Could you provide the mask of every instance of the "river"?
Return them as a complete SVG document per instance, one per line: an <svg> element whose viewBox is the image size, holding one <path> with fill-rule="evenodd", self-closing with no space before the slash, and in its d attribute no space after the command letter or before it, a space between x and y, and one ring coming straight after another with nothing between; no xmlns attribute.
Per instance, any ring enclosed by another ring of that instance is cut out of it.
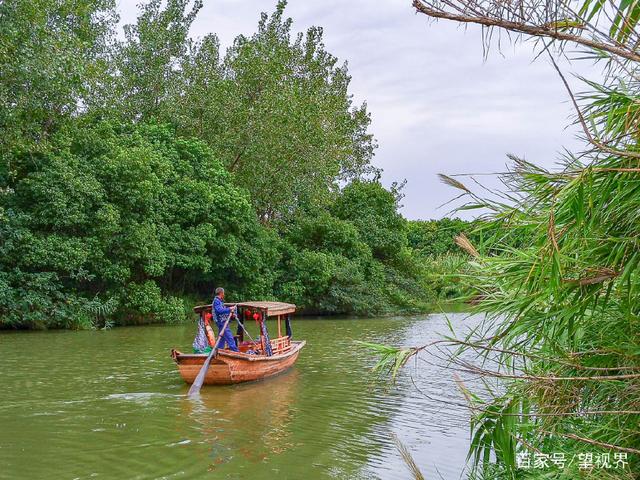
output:
<svg viewBox="0 0 640 480"><path fill-rule="evenodd" d="M353 340L403 345L421 345L448 331L446 316L460 332L477 318L456 314L374 319L299 319L293 323L295 338L308 340L294 369L277 377L256 383L224 387L204 387L199 401L185 399L186 389L168 353L173 346L189 352L195 325L128 327L104 331L0 332L0 479L307 479L405 479L411 476L393 442L393 433L404 443L427 479L459 479L463 470L469 442L468 414L463 407L452 406L448 401L461 402L451 371L425 362L411 362L392 386L379 381L370 373L375 358Z"/></svg>

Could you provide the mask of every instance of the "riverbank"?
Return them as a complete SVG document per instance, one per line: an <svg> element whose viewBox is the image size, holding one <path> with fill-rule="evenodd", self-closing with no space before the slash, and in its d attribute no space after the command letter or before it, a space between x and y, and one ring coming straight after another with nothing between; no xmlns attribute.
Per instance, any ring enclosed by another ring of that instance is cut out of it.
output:
<svg viewBox="0 0 640 480"><path fill-rule="evenodd" d="M461 302L440 302L428 311L402 311L390 312L383 315L370 315L366 316L358 315L353 315L347 316L339 314L329 313L324 313L302 312L295 315L295 318L301 320L329 320L333 319L366 320L373 318L387 318L392 319L400 316L407 317L414 317L434 314L451 313L470 313L472 308L469 303ZM108 330L114 328L134 327L157 326L167 325L165 322L158 322L143 321L135 323L120 323L116 322L108 324L98 328L75 329L78 330ZM169 325L180 325L189 324L196 321L197 317L193 312L193 307L197 305L202 305L209 302L203 301L199 302L190 300L189 307L185 302L184 316ZM19 331L55 331L66 330L62 328L42 328L38 329L28 328L8 328L0 326L0 333L4 332Z"/></svg>
<svg viewBox="0 0 640 480"><path fill-rule="evenodd" d="M341 302L335 304L331 301L302 299L303 304L297 303L299 307L298 316L349 316L353 318L367 318L375 316L411 315L454 310L467 311L462 300L468 297L468 289L459 276L465 272L467 259L460 254L448 254L435 256L422 253L415 256L415 263L419 272L411 289L413 293L401 289L389 292L386 296L377 296L370 291L365 298L348 297L355 286L348 287ZM12 312L13 316L4 315L0 304L0 330L41 330L54 329L95 330L132 325L177 324L193 321L193 306L209 303L211 298L205 294L177 292L168 294L170 308L165 309L161 315L154 312L154 305L165 305L152 293L138 292L134 297L121 297L109 307L92 303L76 318L56 317L58 310L52 309L50 314L36 321L16 321L16 317L20 318L20 311ZM118 304L145 304L144 313L134 314L130 311L114 307ZM249 298L242 296L242 290L229 290L229 301ZM17 297L11 301L20 303L24 309L31 296L27 290L22 301ZM286 297L277 300L296 303L295 298ZM340 292L339 286L332 286L334 296ZM71 297L64 302L73 303L78 299ZM350 298L349 303L342 303L346 298ZM365 286L356 287L362 290ZM145 299L147 293L151 297ZM396 299L392 303L389 298ZM332 274L339 275L339 271Z"/></svg>

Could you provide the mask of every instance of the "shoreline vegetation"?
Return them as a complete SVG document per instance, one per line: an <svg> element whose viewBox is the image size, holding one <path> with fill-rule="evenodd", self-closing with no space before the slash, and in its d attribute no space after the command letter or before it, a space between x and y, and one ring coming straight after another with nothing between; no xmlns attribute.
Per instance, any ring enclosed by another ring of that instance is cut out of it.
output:
<svg viewBox="0 0 640 480"><path fill-rule="evenodd" d="M470 478L480 480L551 479L636 480L640 471L640 258L638 235L640 224L639 138L640 100L638 73L640 58L638 54L640 11L637 3L615 0L542 3L525 0L517 2L412 0L417 13L429 18L483 26L484 53L496 45L491 39L506 38L518 42L525 36L533 38L532 56L547 58L575 111L575 122L582 131L582 151L565 153L557 168L550 170L511 155L509 167L499 177L504 188L494 191L471 179L440 176L443 181L461 192L466 208L488 210L479 228L501 233L476 241L461 235L455 242L467 252L469 260L464 276L476 293L475 310L484 314L482 323L470 332L407 349L368 344L381 357L377 368L395 375L413 356L423 356L425 362L439 363L479 381L472 388L456 377L461 399L471 412ZM568 54L572 60L602 65L597 81L576 76L583 90L576 94L566 79L574 64L555 61Z"/></svg>
<svg viewBox="0 0 640 480"><path fill-rule="evenodd" d="M451 238L473 226L460 220L408 221L399 213L403 184L381 185L382 172L370 164L377 143L369 131L370 117L365 105L352 104L347 66L324 49L321 28L312 27L303 34L292 33L292 21L284 16L286 2L279 2L271 15L263 14L253 36L239 36L225 52L214 33L192 41L187 33L202 4L179 0L145 2L136 23L125 27L122 41L115 34L118 20L113 0L18 1L0 4L0 25L6 38L0 50L1 93L0 184L0 329L99 328L129 324L178 322L188 317L191 299L209 299L215 286L225 285L230 300L251 298L274 299L295 303L308 312L370 316L394 312L425 312L436 302L460 296L462 290L450 274L461 259Z"/></svg>

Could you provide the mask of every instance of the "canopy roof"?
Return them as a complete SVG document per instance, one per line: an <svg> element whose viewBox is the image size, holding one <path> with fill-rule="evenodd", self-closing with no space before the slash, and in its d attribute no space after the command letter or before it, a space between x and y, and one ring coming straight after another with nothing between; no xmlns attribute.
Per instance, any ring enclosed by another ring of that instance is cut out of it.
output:
<svg viewBox="0 0 640 480"><path fill-rule="evenodd" d="M253 309L258 309L266 312L268 316L273 316L287 314L291 313L295 313L296 309L296 305L287 303L280 302L262 301L254 301L252 302L245 302L237 303L237 306L242 307L247 307Z"/></svg>
<svg viewBox="0 0 640 480"><path fill-rule="evenodd" d="M295 313L296 309L296 305L282 302L260 301L250 301L248 302L241 302L234 304L240 307L244 307L265 312L267 316L275 316ZM194 310L197 314L203 311L211 311L211 304L208 305L203 305L195 307ZM225 303L225 305L235 305L231 303Z"/></svg>

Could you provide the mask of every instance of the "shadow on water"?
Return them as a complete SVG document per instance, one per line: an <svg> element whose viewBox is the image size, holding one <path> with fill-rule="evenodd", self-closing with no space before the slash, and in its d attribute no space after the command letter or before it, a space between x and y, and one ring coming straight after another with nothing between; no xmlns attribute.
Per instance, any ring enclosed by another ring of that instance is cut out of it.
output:
<svg viewBox="0 0 640 480"><path fill-rule="evenodd" d="M204 387L198 400L186 399L187 386L182 382L168 353L173 346L186 350L192 340L194 326L120 328L105 332L41 332L0 334L0 354L5 362L0 374L0 478L124 478L137 479L158 478L273 479L371 478L390 479L408 478L408 473L393 443L392 432L398 435L428 478L460 478L468 445L467 413L432 399L459 398L450 373L424 363L403 371L394 387L375 380L369 372L375 361L370 352L355 345L354 340L403 345L423 344L447 330L444 315L409 318L343 320L332 318L298 320L293 335L309 341L293 370L266 381L234 386ZM449 316L461 328L470 321L462 313ZM413 382L430 398L416 392Z"/></svg>

